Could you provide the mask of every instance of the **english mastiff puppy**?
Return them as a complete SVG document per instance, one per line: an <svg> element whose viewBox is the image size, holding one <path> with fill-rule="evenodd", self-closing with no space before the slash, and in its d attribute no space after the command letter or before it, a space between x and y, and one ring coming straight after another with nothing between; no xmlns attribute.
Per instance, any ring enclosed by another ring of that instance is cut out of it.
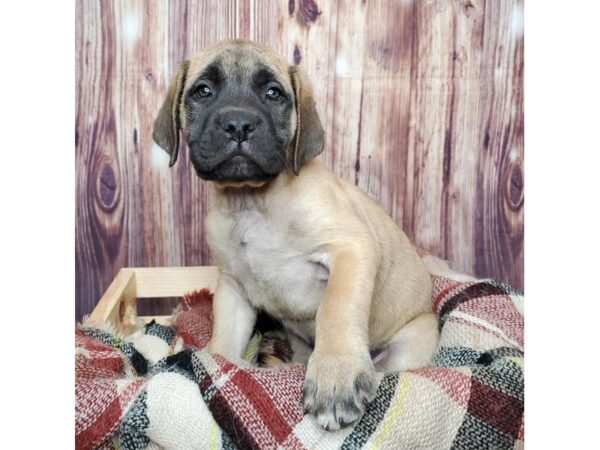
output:
<svg viewBox="0 0 600 450"><path fill-rule="evenodd" d="M153 139L170 154L171 167L177 160L180 136L185 140L197 175L213 182L205 225L211 253L220 270L213 304L214 326L208 350L234 360L241 357L251 335L258 311L263 311L283 322L297 362L307 364L304 386L304 406L326 430L336 430L357 420L375 393L374 371L398 371L428 365L438 342L438 324L432 310L432 283L426 267L404 233L381 207L356 187L337 177L320 161L313 159L324 150L324 132L308 83L302 71L263 46L248 41L236 40L222 43L185 61L175 75L154 125Z"/></svg>

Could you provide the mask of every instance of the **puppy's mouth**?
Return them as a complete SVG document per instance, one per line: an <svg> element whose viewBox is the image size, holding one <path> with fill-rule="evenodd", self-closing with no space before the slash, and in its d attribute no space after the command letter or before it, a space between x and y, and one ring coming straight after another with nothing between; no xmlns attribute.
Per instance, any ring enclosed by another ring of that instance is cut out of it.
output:
<svg viewBox="0 0 600 450"><path fill-rule="evenodd" d="M238 181L250 179L260 179L268 176L267 175L257 162L249 155L237 151L234 155L217 165L214 172L217 174L217 179L226 179L234 181Z"/></svg>
<svg viewBox="0 0 600 450"><path fill-rule="evenodd" d="M212 169L206 171L196 165L196 171L200 177L207 180L222 181L235 181L266 180L274 176L266 172L252 154L245 152L241 145L234 150L226 154L211 162Z"/></svg>

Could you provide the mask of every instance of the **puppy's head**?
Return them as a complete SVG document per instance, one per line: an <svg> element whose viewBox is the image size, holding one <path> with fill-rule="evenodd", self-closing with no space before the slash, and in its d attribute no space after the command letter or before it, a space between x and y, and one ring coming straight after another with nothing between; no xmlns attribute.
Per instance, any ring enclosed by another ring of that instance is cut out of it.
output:
<svg viewBox="0 0 600 450"><path fill-rule="evenodd" d="M182 64L171 82L166 98L154 123L153 137L156 143L171 155L170 166L176 162L181 134L190 149L190 157L197 174L204 179L215 180L226 185L260 185L289 168L297 174L304 163L323 151L324 133L308 84L295 66L290 66L281 58L262 46L248 41L235 40L226 42L195 56Z"/></svg>

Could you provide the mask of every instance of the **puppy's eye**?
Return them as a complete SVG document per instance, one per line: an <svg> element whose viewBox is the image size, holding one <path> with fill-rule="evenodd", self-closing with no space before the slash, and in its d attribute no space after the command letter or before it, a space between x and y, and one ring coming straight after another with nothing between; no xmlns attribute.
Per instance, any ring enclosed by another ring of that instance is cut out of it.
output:
<svg viewBox="0 0 600 450"><path fill-rule="evenodd" d="M266 95L266 97L271 100L277 100L281 98L282 94L282 92L276 87L271 87L267 90Z"/></svg>
<svg viewBox="0 0 600 450"><path fill-rule="evenodd" d="M209 96L213 94L211 90L207 85L203 84L196 89L195 94L197 97L201 97L201 98Z"/></svg>

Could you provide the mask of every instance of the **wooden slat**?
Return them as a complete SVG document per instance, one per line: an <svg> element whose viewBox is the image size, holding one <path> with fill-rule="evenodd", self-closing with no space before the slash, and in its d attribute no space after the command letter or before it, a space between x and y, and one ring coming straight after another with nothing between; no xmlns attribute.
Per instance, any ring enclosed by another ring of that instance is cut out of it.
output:
<svg viewBox="0 0 600 450"><path fill-rule="evenodd" d="M328 119L325 123L326 137L326 149L323 158L334 172L345 179L354 182L356 161L360 139L361 125L361 99L363 95L363 55L365 24L364 16L366 5L358 2L347 2L341 1L336 3L336 9L332 12L335 16L329 16L332 22L332 33L331 40L334 51L328 65L328 87L326 110ZM326 18L319 18L322 24ZM318 104L323 101L317 98Z"/></svg>
<svg viewBox="0 0 600 450"><path fill-rule="evenodd" d="M90 315L89 319L94 322L101 323L110 322L124 331L129 328L135 325L136 309L136 280L135 271L131 269L121 269L104 294Z"/></svg>
<svg viewBox="0 0 600 450"><path fill-rule="evenodd" d="M476 226L474 219L476 212L476 190L480 156L477 152L464 149L480 149L483 145L483 113L487 106L482 95L485 91L486 85L482 75L489 72L490 62L483 60L483 40L485 11L482 2L473 2L470 6L465 3L455 2L453 37L454 45L452 57L452 70L453 74L451 82L452 95L446 130L443 171L443 195L442 218L444 225L443 256L451 261L456 271L473 272L476 250L475 244Z"/></svg>
<svg viewBox="0 0 600 450"><path fill-rule="evenodd" d="M523 282L524 222L523 212L524 196L523 99L523 0L507 0L503 1L488 1L485 5L485 39L483 44L482 59L485 68L483 78L485 89L482 89L482 102L485 106L481 130L482 144L478 162L477 191L473 200L476 220L474 224L475 233L473 246L476 250L473 272L479 276L491 276L510 281L521 287Z"/></svg>
<svg viewBox="0 0 600 450"><path fill-rule="evenodd" d="M113 112L113 98L115 77L113 53L115 28L112 22L111 2L76 2L76 45L78 50L76 54L76 132L75 136L76 150L76 230L75 235L76 257L76 319L90 313L95 303L109 285L120 268L127 265L127 259L122 250L122 244L126 244L122 234L125 198L130 193L125 189L117 161L115 135L116 119Z"/></svg>
<svg viewBox="0 0 600 450"><path fill-rule="evenodd" d="M449 124L452 96L452 62L453 46L452 31L454 16L451 2L438 1L434 2L414 2L414 8L416 41L413 45L411 91L411 125L409 131L407 175L407 188L405 196L404 226L411 239L433 254L445 257L444 230L447 225L443 221L444 198L443 193L446 132Z"/></svg>
<svg viewBox="0 0 600 450"><path fill-rule="evenodd" d="M218 277L218 269L215 267L165 267L161 268L132 268L135 274L136 284L136 292L137 298L175 297L180 296L195 290L206 288L214 292Z"/></svg>
<svg viewBox="0 0 600 450"><path fill-rule="evenodd" d="M377 200L382 206L398 223L402 224L404 213L404 200L407 190L405 172L409 154L408 131L411 126L411 63L414 39L414 6L409 2L379 2L370 3L365 11L365 44L362 57L364 66L361 98L360 143L356 150L356 162L353 167L354 182L364 191Z"/></svg>

